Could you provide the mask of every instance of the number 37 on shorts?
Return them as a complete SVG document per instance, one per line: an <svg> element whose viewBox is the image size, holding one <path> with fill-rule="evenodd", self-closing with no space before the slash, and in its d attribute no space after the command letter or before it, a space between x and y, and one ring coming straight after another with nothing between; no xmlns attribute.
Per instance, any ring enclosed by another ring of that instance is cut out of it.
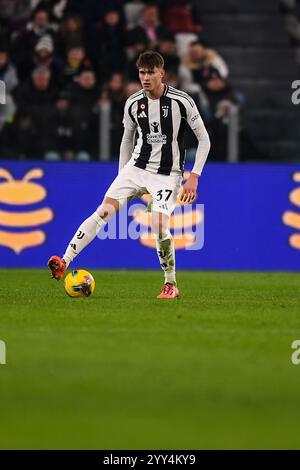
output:
<svg viewBox="0 0 300 470"><path fill-rule="evenodd" d="M161 201L164 200L164 202L168 201L173 191L174 190L166 189L165 190L161 190L157 191L156 198L157 201Z"/></svg>
<svg viewBox="0 0 300 470"><path fill-rule="evenodd" d="M172 178L172 181L166 181L166 185L156 186L151 192L153 199L153 203L152 210L165 213L170 216L175 208L179 194L181 190L181 184L182 178Z"/></svg>

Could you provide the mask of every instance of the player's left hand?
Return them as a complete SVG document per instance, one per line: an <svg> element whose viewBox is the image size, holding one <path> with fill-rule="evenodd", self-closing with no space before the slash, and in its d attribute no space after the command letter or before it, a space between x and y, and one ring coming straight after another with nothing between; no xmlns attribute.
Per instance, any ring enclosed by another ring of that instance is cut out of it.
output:
<svg viewBox="0 0 300 470"><path fill-rule="evenodd" d="M180 196L180 201L184 203L191 203L196 199L197 195L198 180L199 176L195 173L191 173L184 185Z"/></svg>

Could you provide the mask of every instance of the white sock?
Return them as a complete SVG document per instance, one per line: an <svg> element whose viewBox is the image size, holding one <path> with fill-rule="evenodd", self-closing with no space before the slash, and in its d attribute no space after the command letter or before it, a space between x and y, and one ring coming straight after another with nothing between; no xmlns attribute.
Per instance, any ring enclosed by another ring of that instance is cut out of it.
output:
<svg viewBox="0 0 300 470"><path fill-rule="evenodd" d="M66 263L66 267L68 267L70 263L96 236L101 229L107 222L100 217L96 211L92 215L83 222L77 231L69 244L67 249L63 257Z"/></svg>
<svg viewBox="0 0 300 470"><path fill-rule="evenodd" d="M158 237L156 239L156 244L158 257L165 276L165 283L168 283L176 285L175 259L175 252L173 238L169 230L163 233Z"/></svg>

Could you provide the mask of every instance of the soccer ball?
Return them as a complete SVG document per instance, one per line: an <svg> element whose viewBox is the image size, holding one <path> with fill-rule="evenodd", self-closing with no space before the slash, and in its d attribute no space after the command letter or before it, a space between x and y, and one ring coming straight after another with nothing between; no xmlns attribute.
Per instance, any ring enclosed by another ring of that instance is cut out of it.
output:
<svg viewBox="0 0 300 470"><path fill-rule="evenodd" d="M80 269L82 270L74 270L65 277L64 284L65 290L67 294L71 297L89 297L93 292L95 288L95 281L92 275L88 271Z"/></svg>

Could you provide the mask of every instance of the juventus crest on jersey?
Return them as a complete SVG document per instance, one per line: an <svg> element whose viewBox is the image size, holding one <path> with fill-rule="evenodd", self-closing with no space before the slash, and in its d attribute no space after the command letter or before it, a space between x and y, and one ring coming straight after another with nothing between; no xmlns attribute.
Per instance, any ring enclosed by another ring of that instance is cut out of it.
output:
<svg viewBox="0 0 300 470"><path fill-rule="evenodd" d="M132 157L135 161L135 166L156 173L167 175L174 173L182 173L185 159L184 140L185 129L187 123L193 130L204 125L197 108L193 100L189 95L170 86L166 85L163 95L157 99L150 99L146 94L144 90L139 91L128 98L125 107L123 123L125 128L138 131L137 142Z"/></svg>

